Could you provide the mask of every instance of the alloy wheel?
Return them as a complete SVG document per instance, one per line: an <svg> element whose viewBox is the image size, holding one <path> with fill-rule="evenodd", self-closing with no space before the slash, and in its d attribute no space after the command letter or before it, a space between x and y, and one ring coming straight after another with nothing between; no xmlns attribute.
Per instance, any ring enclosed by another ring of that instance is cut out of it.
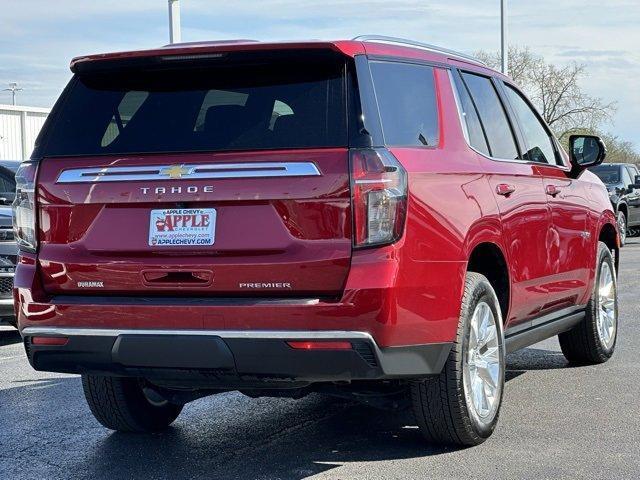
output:
<svg viewBox="0 0 640 480"><path fill-rule="evenodd" d="M615 342L617 326L617 303L613 272L609 262L603 262L600 267L598 291L597 320L597 329L599 338L603 345L607 350L611 348Z"/></svg>
<svg viewBox="0 0 640 480"><path fill-rule="evenodd" d="M486 302L479 302L475 309L471 320L466 352L463 363L464 387L467 403L474 417L482 423L487 424L492 421L499 407L502 386L501 381L503 365L501 361L501 345L498 327L493 311Z"/></svg>
<svg viewBox="0 0 640 480"><path fill-rule="evenodd" d="M620 239L621 243L624 244L626 240L627 233L626 218L622 212L620 212L617 217L617 221L619 229Z"/></svg>

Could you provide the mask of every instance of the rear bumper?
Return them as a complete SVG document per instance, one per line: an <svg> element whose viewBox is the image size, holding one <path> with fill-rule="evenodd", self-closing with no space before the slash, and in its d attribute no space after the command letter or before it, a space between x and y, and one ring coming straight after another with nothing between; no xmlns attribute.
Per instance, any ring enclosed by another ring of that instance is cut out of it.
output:
<svg viewBox="0 0 640 480"><path fill-rule="evenodd" d="M49 327L29 327L22 330L26 351L30 362L35 369L71 373L88 373L144 377L166 385L179 387L246 388L299 387L320 382L414 378L438 374L442 369L451 348L451 343L446 343L380 348L369 333L354 331L230 331L194 330L126 330ZM343 350L315 350L293 349L286 341L338 341L350 343L351 348ZM63 337L67 339L65 345L46 345L34 343L33 337Z"/></svg>

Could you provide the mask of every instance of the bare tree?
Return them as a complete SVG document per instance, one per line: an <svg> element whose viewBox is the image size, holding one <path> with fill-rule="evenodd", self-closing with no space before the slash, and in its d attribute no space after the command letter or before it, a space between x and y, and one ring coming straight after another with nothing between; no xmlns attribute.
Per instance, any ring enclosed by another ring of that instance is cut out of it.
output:
<svg viewBox="0 0 640 480"><path fill-rule="evenodd" d="M640 154L634 148L631 142L623 140L616 136L604 133L596 133L602 138L607 148L607 153L606 162L619 163L632 163L640 165Z"/></svg>
<svg viewBox="0 0 640 480"><path fill-rule="evenodd" d="M509 75L527 94L534 103L545 120L560 139L564 139L568 133L577 128L586 128L594 130L610 120L616 109L616 102L606 103L600 98L591 96L584 92L580 86L580 81L586 74L585 66L575 63L564 66L557 66L547 62L540 56L532 53L528 48L509 47ZM490 66L497 68L500 64L500 54L480 51L476 55Z"/></svg>

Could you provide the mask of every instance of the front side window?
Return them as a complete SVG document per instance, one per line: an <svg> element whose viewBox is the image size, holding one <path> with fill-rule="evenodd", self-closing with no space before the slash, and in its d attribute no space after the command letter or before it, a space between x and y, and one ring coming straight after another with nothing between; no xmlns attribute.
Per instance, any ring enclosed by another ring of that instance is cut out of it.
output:
<svg viewBox="0 0 640 480"><path fill-rule="evenodd" d="M479 114L489 146L491 156L496 158L514 160L519 158L519 156L513 134L506 113L495 89L490 79L486 77L464 72L462 76Z"/></svg>
<svg viewBox="0 0 640 480"><path fill-rule="evenodd" d="M384 138L387 145L394 146L436 146L439 140L438 129L438 116L433 67L422 65L394 62L375 61L370 63L371 71L382 124Z"/></svg>
<svg viewBox="0 0 640 480"><path fill-rule="evenodd" d="M527 144L527 151L522 155L525 160L542 163L556 164L556 159L555 150L550 135L533 110L519 92L518 92L509 85L505 84L505 90L509 101L517 117Z"/></svg>

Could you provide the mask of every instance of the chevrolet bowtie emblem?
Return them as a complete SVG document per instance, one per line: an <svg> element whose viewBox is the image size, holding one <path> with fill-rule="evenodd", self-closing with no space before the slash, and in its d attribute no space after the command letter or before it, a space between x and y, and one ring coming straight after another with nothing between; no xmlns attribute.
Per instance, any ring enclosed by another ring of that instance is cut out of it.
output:
<svg viewBox="0 0 640 480"><path fill-rule="evenodd" d="M168 167L161 170L160 174L169 176L172 179L179 179L183 176L189 175L191 173L191 169L187 168L182 165L173 165Z"/></svg>

